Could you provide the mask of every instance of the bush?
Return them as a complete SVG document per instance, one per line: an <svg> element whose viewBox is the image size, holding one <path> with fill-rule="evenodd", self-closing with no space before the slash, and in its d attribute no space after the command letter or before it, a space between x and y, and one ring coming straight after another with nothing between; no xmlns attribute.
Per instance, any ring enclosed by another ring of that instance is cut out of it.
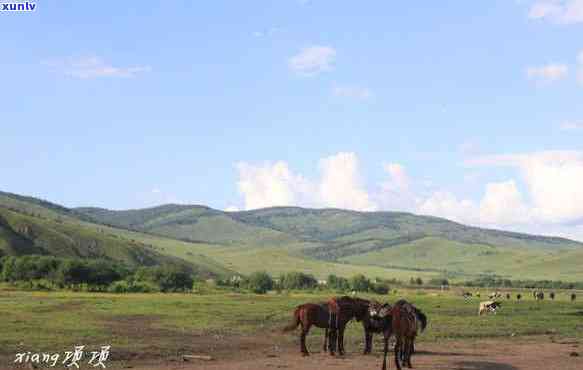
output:
<svg viewBox="0 0 583 370"><path fill-rule="evenodd" d="M294 289L311 289L315 288L318 284L318 282L314 276L299 272L291 272L281 276L279 284L280 287L287 290Z"/></svg>
<svg viewBox="0 0 583 370"><path fill-rule="evenodd" d="M361 274L357 274L351 278L350 283L352 290L360 292L366 292L372 290L372 285L371 281Z"/></svg>
<svg viewBox="0 0 583 370"><path fill-rule="evenodd" d="M191 274L189 270L181 266L175 265L165 265L157 267L142 268L137 271L135 275L135 280L153 283L163 292L171 292L191 290L194 282Z"/></svg>
<svg viewBox="0 0 583 370"><path fill-rule="evenodd" d="M346 291L350 289L350 284L348 280L348 279L331 274L331 275L328 276L327 281L327 285L330 289L334 289L340 291Z"/></svg>
<svg viewBox="0 0 583 370"><path fill-rule="evenodd" d="M381 295L385 295L389 293L390 289L391 288L387 285L382 283L378 284L374 284L372 287L372 291L377 294Z"/></svg>
<svg viewBox="0 0 583 370"><path fill-rule="evenodd" d="M260 294L264 294L268 291L273 289L274 285L273 278L265 272L255 272L249 276L247 283L247 287L255 293Z"/></svg>
<svg viewBox="0 0 583 370"><path fill-rule="evenodd" d="M149 282L139 281L129 282L125 280L117 281L113 283L109 286L108 291L114 293L148 293L155 292L159 291L158 287Z"/></svg>

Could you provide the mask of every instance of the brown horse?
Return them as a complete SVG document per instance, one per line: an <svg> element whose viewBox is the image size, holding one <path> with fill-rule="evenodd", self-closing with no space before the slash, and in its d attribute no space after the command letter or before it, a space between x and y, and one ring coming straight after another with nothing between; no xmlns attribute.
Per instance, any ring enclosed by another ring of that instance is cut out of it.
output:
<svg viewBox="0 0 583 370"><path fill-rule="evenodd" d="M329 328L330 332L329 336L330 354L334 355L337 345L339 354L342 355L345 353L344 344L344 334L346 326L353 318L362 323L365 333L365 349L364 353L370 353L370 349L372 345L372 333L369 332L369 307L370 301L363 299L345 296L331 298L328 302L329 316Z"/></svg>
<svg viewBox="0 0 583 370"><path fill-rule="evenodd" d="M308 356L309 352L306 346L306 337L310 330L311 326L314 326L325 329L324 343L323 350L327 352L328 346L329 312L327 303L313 304L315 303L308 303L297 306L295 310L294 310L292 322L282 330L286 332L294 330L301 324L300 344L301 355Z"/></svg>
<svg viewBox="0 0 583 370"><path fill-rule="evenodd" d="M413 305L404 300L400 300L393 306L386 304L382 305L378 303L374 303L370 305L369 310L371 319L374 324L383 328L384 340L384 352L382 369L386 370L387 366L388 343L391 336L394 334L396 338L394 350L395 362L398 370L401 370L401 361L412 369L411 358L414 350L414 342L418 332L425 330L427 323L427 319L425 315Z"/></svg>

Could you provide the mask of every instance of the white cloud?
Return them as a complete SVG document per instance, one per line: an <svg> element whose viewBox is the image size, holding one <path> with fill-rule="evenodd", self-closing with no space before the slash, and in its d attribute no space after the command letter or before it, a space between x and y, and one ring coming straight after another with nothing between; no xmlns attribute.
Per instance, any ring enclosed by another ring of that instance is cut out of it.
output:
<svg viewBox="0 0 583 370"><path fill-rule="evenodd" d="M562 123L561 122L560 129L564 131L568 131L583 130L583 121L566 121Z"/></svg>
<svg viewBox="0 0 583 370"><path fill-rule="evenodd" d="M239 175L238 188L240 192L244 197L245 209L254 209L275 206L287 206L300 204L304 195L309 193L309 183L300 176L293 174L286 162L280 161L273 164L267 163L260 165L254 165L243 162L237 164Z"/></svg>
<svg viewBox="0 0 583 370"><path fill-rule="evenodd" d="M468 223L477 223L476 215L478 214L478 207L470 200L462 200L457 198L453 193L445 191L437 191L421 202L416 211L418 213L426 215L430 215L447 218L454 221Z"/></svg>
<svg viewBox="0 0 583 370"><path fill-rule="evenodd" d="M408 175L404 166L397 163L387 163L383 165L384 172L389 176L386 180L380 184L380 190L376 197L378 203L385 209L400 211L414 211L420 196L416 192L416 185Z"/></svg>
<svg viewBox="0 0 583 370"><path fill-rule="evenodd" d="M334 96L354 99L363 100L368 100L374 97L373 93L370 89L365 87L347 86L338 86L333 88L332 92Z"/></svg>
<svg viewBox="0 0 583 370"><path fill-rule="evenodd" d="M514 180L511 180L503 182L487 184L485 193L480 203L479 212L479 222L483 224L492 225L510 225L518 223L521 224L527 223L530 219L530 211L524 202L522 194L519 191Z"/></svg>
<svg viewBox="0 0 583 370"><path fill-rule="evenodd" d="M81 79L90 79L104 77L118 77L127 78L134 77L139 74L151 71L151 66L145 66L116 67L94 56L89 57L75 58L68 58L60 60L54 60L43 63L49 66L52 70L58 73L63 74L69 77Z"/></svg>
<svg viewBox="0 0 583 370"><path fill-rule="evenodd" d="M336 51L334 48L327 46L313 46L302 49L297 55L290 58L288 62L289 67L292 71L304 75L314 75L331 69L336 59Z"/></svg>
<svg viewBox="0 0 583 370"><path fill-rule="evenodd" d="M340 153L320 160L319 167L321 173L319 179L311 181L298 174L293 173L286 162L280 161L273 164L269 163L257 165L246 163L237 164L239 175L238 188L244 199L245 209L252 209L275 206L285 206L332 207L366 211L375 210L376 206L371 200L365 188L360 174L357 156L353 153Z"/></svg>
<svg viewBox="0 0 583 370"><path fill-rule="evenodd" d="M564 78L568 75L568 66L564 64L555 63L551 63L543 66L533 67L528 67L526 70L526 74L529 79L544 82L554 82L560 80Z"/></svg>
<svg viewBox="0 0 583 370"><path fill-rule="evenodd" d="M339 208L343 208L366 211L372 211L377 209L376 205L371 201L368 193L364 188L359 170L359 166L357 156L353 153L338 153L338 154L325 158L320 161L320 168L322 175L319 185L319 190L320 200L324 206Z"/></svg>
<svg viewBox="0 0 583 370"><path fill-rule="evenodd" d="M486 172L487 167L510 167L517 170L516 179L486 183L481 196L476 199L461 198L450 191L441 189L436 191L433 185L425 186L425 181L415 181L407 172L404 166L398 163L385 163L382 168L388 177L372 190L367 190L356 153L339 153L319 160L320 176L311 180L291 171L286 162L266 163L258 165L243 163L238 164L239 177L238 186L243 197L245 210L273 206L333 207L363 211L388 210L408 211L441 217L467 224L540 233L560 230L561 235L574 236L580 235L568 231L583 226L583 151L547 151L521 154L499 155L477 157L464 161L471 168L480 167L480 172Z"/></svg>
<svg viewBox="0 0 583 370"><path fill-rule="evenodd" d="M390 176L390 182L387 187L397 190L406 191L404 190L409 190L410 184L410 179L406 172L404 167L400 164L396 163L388 163L383 166L383 168Z"/></svg>
<svg viewBox="0 0 583 370"><path fill-rule="evenodd" d="M530 7L528 15L530 19L543 20L548 20L554 23L563 24L571 24L583 22L583 0L539 0Z"/></svg>
<svg viewBox="0 0 583 370"><path fill-rule="evenodd" d="M508 166L518 168L528 189L531 204L529 206L531 215L537 222L556 223L577 222L583 218L583 167L583 151L545 151L525 154L491 156L479 158L466 162L470 165Z"/></svg>

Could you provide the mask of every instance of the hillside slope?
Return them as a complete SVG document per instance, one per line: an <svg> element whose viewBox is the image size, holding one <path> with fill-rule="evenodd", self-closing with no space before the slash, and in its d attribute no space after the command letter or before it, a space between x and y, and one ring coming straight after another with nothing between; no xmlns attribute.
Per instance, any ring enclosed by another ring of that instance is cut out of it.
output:
<svg viewBox="0 0 583 370"><path fill-rule="evenodd" d="M349 266L352 271L359 270L384 276L445 275L455 278L467 278L483 274L493 274L517 278L549 278L569 280L583 280L583 272L575 269L561 269L562 265L571 265L573 260L583 263L583 244L572 240L466 226L440 218L397 212L377 212L367 213L335 209L307 209L295 207L278 207L239 212L224 212L201 206L167 205L143 210L115 211L92 208L80 208L75 211L95 220L146 232L208 244L201 252L241 272L263 268L273 272L289 271L291 267L324 276L330 271Z"/></svg>
<svg viewBox="0 0 583 370"><path fill-rule="evenodd" d="M212 276L232 274L232 272L207 256L193 253L188 247L191 243L186 243L174 240L111 227L90 222L88 217L67 208L33 198L7 193L0 193L0 255L17 255L38 254L91 259L99 258L122 262L130 266L146 266L167 263L178 263L188 266L203 276ZM181 247L184 252L179 254Z"/></svg>
<svg viewBox="0 0 583 370"><path fill-rule="evenodd" d="M572 240L471 227L439 218L399 212L375 212L367 213L335 209L308 209L293 207L279 207L239 212L225 212L198 205L166 205L144 209L116 211L90 207L70 209L35 199L0 192L0 249L7 253L44 251L52 254L79 255L89 257L104 255L138 264L151 255L154 261L166 258L179 258L214 274L247 273L262 269L274 274L295 270L309 272L323 278L332 272L347 277L359 272L372 276L398 278L444 276L454 279L468 279L487 273L512 278L583 280L583 244ZM22 223L30 225L28 232Z"/></svg>

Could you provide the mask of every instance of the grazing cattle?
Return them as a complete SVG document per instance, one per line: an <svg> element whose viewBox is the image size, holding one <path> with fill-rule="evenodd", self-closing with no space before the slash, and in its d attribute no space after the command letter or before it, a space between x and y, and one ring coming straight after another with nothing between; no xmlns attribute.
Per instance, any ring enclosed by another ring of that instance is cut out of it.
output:
<svg viewBox="0 0 583 370"><path fill-rule="evenodd" d="M501 292L500 294L497 290L496 292L492 292L489 296L489 299L492 300L499 298L501 298L502 297Z"/></svg>
<svg viewBox="0 0 583 370"><path fill-rule="evenodd" d="M520 301L522 297L522 295L521 294L517 294L516 298L518 302L519 301Z"/></svg>
<svg viewBox="0 0 583 370"><path fill-rule="evenodd" d="M554 292L550 292L549 295L550 299L553 300L555 299L555 294Z"/></svg>
<svg viewBox="0 0 583 370"><path fill-rule="evenodd" d="M509 300L511 299L511 297L510 293L506 293L506 299Z"/></svg>
<svg viewBox="0 0 583 370"><path fill-rule="evenodd" d="M544 292L540 291L536 292L535 291L534 296L536 301L540 301L544 300Z"/></svg>
<svg viewBox="0 0 583 370"><path fill-rule="evenodd" d="M387 304L371 303L369 310L371 321L376 325L382 327L384 336L384 352L382 369L386 370L387 366L388 343L390 336L394 334L396 338L396 343L394 348L396 368L401 370L401 362L412 368L411 361L411 357L414 352L414 341L419 331L423 331L427 325L427 317L423 313L410 303L404 300L400 300L392 307Z"/></svg>
<svg viewBox="0 0 583 370"><path fill-rule="evenodd" d="M492 312L496 314L497 309L501 308L501 303L497 301L484 301L486 302L481 302L479 308L479 316L480 316L485 313Z"/></svg>
<svg viewBox="0 0 583 370"><path fill-rule="evenodd" d="M577 294L573 293L571 295L571 302L575 302L576 300L576 295Z"/></svg>

